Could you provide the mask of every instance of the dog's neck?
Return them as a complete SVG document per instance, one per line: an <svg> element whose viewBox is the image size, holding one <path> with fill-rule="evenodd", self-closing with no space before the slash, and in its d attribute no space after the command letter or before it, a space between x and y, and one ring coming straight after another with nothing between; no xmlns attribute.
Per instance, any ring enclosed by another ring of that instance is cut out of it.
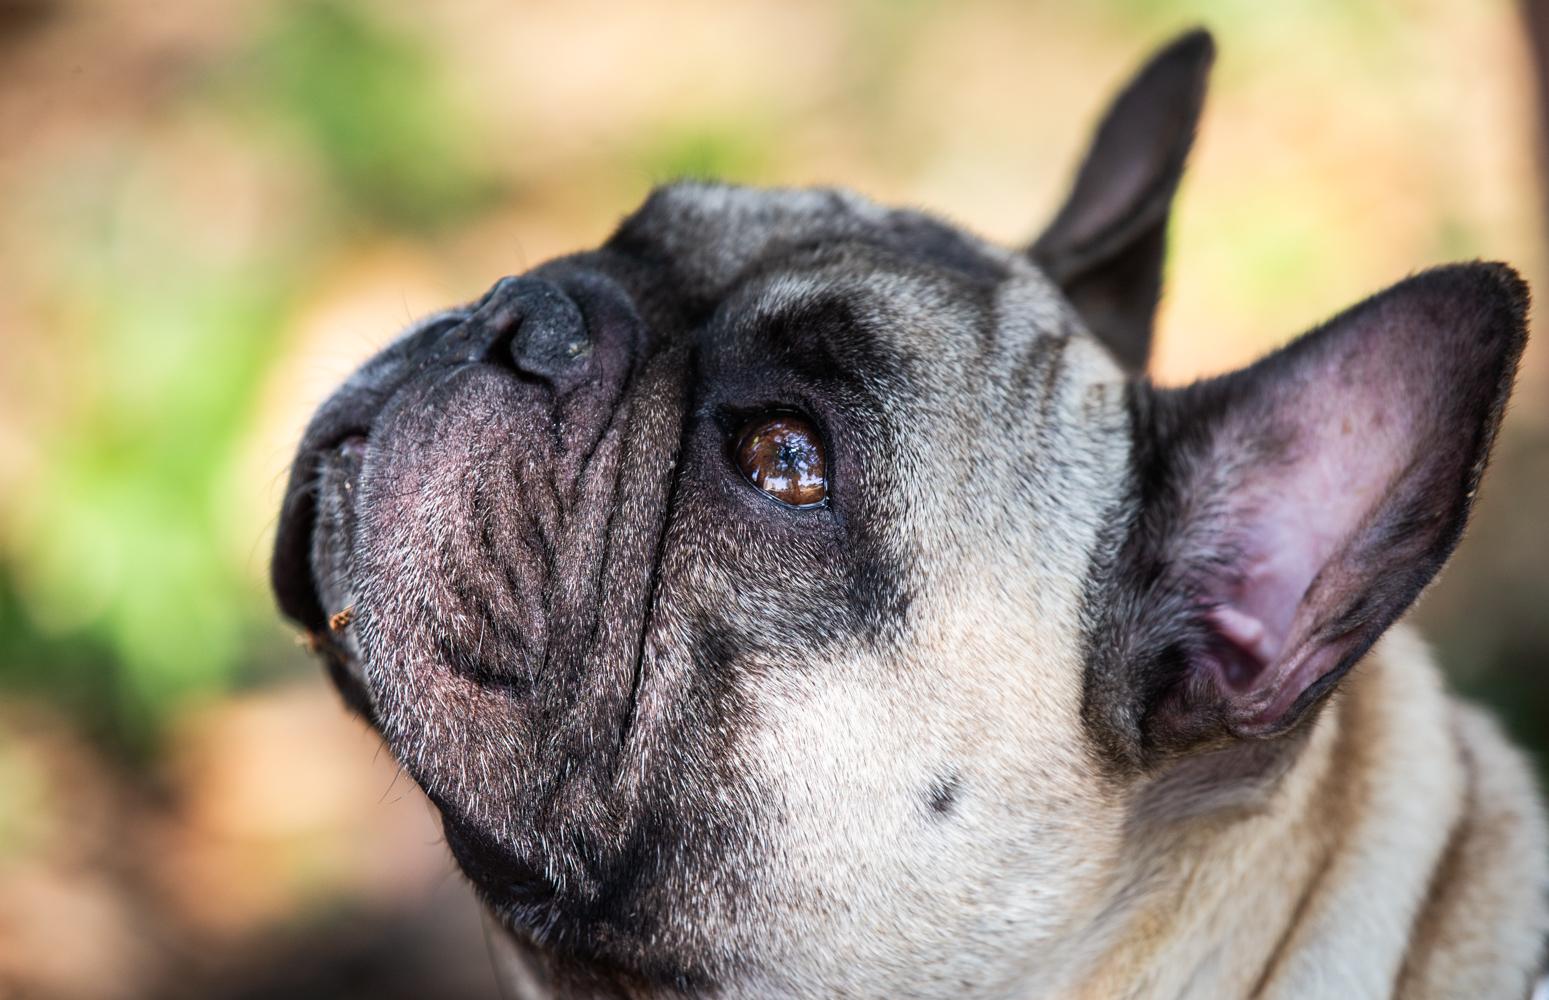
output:
<svg viewBox="0 0 1549 1000"><path fill-rule="evenodd" d="M1074 984L1050 994L1088 998L1145 997L1388 996L1402 971L1413 928L1452 823L1462 808L1465 776L1451 733L1451 712L1436 672L1416 640L1400 628L1372 652L1282 763L1271 756L1228 756L1193 762L1136 797L1131 855L1116 874L1112 894L1092 925L1092 947Z"/></svg>

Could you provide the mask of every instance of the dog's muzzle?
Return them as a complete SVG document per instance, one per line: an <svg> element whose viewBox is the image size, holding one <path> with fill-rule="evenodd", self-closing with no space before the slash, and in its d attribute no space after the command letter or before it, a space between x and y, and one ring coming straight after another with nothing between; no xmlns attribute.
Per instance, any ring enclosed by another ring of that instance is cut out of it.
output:
<svg viewBox="0 0 1549 1000"><path fill-rule="evenodd" d="M508 369L520 378L543 383L555 394L567 394L597 375L597 346L578 298L590 298L594 319L620 326L639 326L625 293L609 279L593 272L560 270L551 277L525 276L504 278L471 307L434 316L409 331L351 376L317 412L303 436L283 502L271 571L272 582L282 611L325 646L330 640L329 620L341 609L323 607L311 564L320 490L326 490L329 466L342 471L344 480L359 473L374 423L392 398L414 380L435 377L461 365L484 364Z"/></svg>
<svg viewBox="0 0 1549 1000"><path fill-rule="evenodd" d="M689 346L656 330L673 330L674 314L642 319L626 265L590 266L590 254L498 282L480 301L422 322L364 365L320 408L305 434L282 509L271 575L281 608L310 635L347 700L368 719L443 815L449 845L486 900L513 925L580 928L650 880L651 865L637 859L647 823L660 835L665 813L645 802L664 742L678 737L672 671L656 667L672 619L659 600L664 546L690 407Z"/></svg>

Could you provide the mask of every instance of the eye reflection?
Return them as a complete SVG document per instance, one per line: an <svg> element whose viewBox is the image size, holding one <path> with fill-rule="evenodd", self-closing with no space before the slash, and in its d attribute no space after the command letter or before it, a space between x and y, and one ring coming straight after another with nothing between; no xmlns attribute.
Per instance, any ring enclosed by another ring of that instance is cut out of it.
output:
<svg viewBox="0 0 1549 1000"><path fill-rule="evenodd" d="M778 501L793 507L808 507L822 503L827 494L826 463L820 437L811 423L797 415L785 413L758 418L744 427L736 451L736 461L741 471L752 484Z"/></svg>

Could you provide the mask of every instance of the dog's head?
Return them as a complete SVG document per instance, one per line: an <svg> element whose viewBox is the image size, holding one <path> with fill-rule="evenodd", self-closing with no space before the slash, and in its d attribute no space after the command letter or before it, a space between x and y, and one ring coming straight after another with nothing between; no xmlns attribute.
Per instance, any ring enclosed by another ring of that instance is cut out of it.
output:
<svg viewBox="0 0 1549 1000"><path fill-rule="evenodd" d="M1005 251L924 214L885 208L844 192L678 184L656 191L600 249L553 261L415 326L354 374L318 412L300 449L279 532L273 577L283 610L315 636L340 687L441 810L450 847L498 920L574 979L639 991L958 992L1058 973L1105 905L1139 788L1198 755L1294 746L1322 700L1435 573L1460 536L1524 343L1525 288L1506 267L1474 264L1426 272L1372 298L1246 370L1176 391L1143 379L1169 205L1199 112L1212 46L1198 33L1165 49L1114 102L1057 220L1028 251Z"/></svg>

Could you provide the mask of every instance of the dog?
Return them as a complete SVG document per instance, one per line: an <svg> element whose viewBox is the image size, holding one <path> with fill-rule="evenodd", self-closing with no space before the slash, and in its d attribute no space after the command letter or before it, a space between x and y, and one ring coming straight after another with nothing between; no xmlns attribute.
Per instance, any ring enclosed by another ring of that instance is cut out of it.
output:
<svg viewBox="0 0 1549 1000"><path fill-rule="evenodd" d="M1005 250L927 215L830 189L773 190L686 181L659 188L598 249L554 260L415 325L343 383L306 429L284 501L272 567L279 607L307 632L348 704L366 718L440 812L450 850L482 899L508 995L537 997L1517 997L1530 992L1548 927L1545 818L1527 764L1488 717L1448 696L1429 654L1399 619L1459 543L1526 343L1527 286L1504 264L1466 263L1416 273L1240 371L1174 389L1145 378L1169 210L1202 105L1214 42L1193 31L1156 54L1112 102L1055 220L1027 249Z"/></svg>

